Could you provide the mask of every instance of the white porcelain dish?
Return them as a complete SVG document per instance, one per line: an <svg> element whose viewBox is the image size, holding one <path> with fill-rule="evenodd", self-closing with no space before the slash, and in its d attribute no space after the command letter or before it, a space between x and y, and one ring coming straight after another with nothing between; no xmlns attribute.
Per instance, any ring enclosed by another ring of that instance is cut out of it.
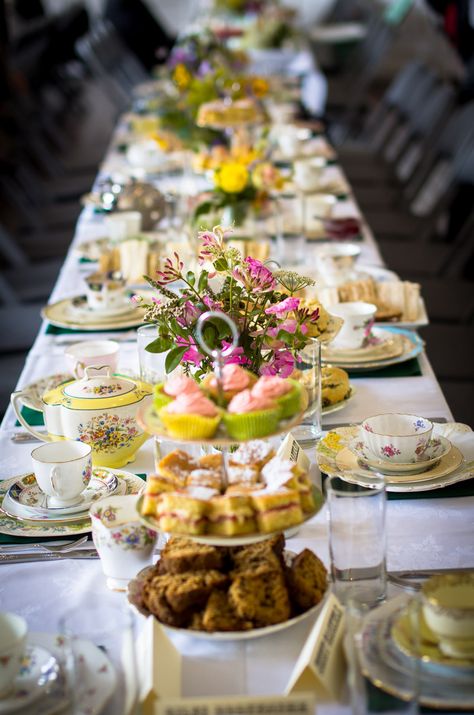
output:
<svg viewBox="0 0 474 715"><path fill-rule="evenodd" d="M12 690L5 696L0 699L0 715L7 715L28 708L30 713L36 712L36 703L51 687L59 675L58 659L48 649L33 643L29 643L26 648L26 652L23 658L20 672L14 680Z"/></svg>

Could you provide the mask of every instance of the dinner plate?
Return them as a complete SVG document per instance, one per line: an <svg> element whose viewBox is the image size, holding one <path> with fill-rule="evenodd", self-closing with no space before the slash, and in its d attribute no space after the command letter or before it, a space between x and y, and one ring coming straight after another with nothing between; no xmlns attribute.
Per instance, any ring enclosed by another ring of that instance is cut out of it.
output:
<svg viewBox="0 0 474 715"><path fill-rule="evenodd" d="M47 649L33 643L27 643L25 654L22 658L20 671L13 681L13 688L7 695L0 698L0 715L8 715L28 706L33 713L33 703L43 696L57 678L59 673L59 666L56 657Z"/></svg>
<svg viewBox="0 0 474 715"><path fill-rule="evenodd" d="M387 327L385 328L374 328L375 331L382 330L387 333L400 336L402 343L402 350L401 354L393 357L382 359L372 359L362 362L352 359L336 360L330 359L325 355L323 349L322 364L331 363L352 372L363 372L369 370L374 370L405 362L420 355L424 349L424 343L418 335L412 331L395 327Z"/></svg>
<svg viewBox="0 0 474 715"><path fill-rule="evenodd" d="M425 663L433 665L433 673L441 672L446 674L446 669L450 669L453 677L468 677L474 679L474 660L463 658L452 658L444 655L438 646L437 638L425 622L421 608L416 621L414 614L410 614L409 604L404 608L394 620L391 632L391 636L395 644L403 654L410 658L416 659L420 658Z"/></svg>
<svg viewBox="0 0 474 715"><path fill-rule="evenodd" d="M22 477L17 476L0 482L0 532L11 536L40 537L64 536L84 534L91 531L90 518L78 518L74 521L69 521L64 523L55 521L51 522L38 522L6 515L3 511L3 502L8 489ZM113 473L121 480L125 480L125 494L138 494L143 488L145 483L141 478L131 473L122 470L106 468L99 469Z"/></svg>
<svg viewBox="0 0 474 715"><path fill-rule="evenodd" d="M125 494L126 488L124 480L119 480L115 474L105 472L102 467L94 470L90 484L83 494L83 498L79 504L65 508L46 508L42 506L47 500L46 496L40 489L33 474L24 476L10 488L4 498L1 511L12 517L37 522L61 523L78 521L78 519L87 518L90 507L95 501L106 496L116 495L120 496ZM37 506L31 506L30 503Z"/></svg>
<svg viewBox="0 0 474 715"><path fill-rule="evenodd" d="M123 305L108 309L103 308L99 309L93 309L89 307L85 294L72 299L71 304L71 311L74 316L81 319L85 318L89 322L93 322L102 321L108 318L113 318L121 316L133 314L136 308L135 304L125 301Z"/></svg>
<svg viewBox="0 0 474 715"><path fill-rule="evenodd" d="M42 400L44 393L57 387L64 382L70 381L74 379L73 375L69 373L59 373L47 376L29 384L26 387L22 388L21 401L26 407L32 410L42 412L44 406Z"/></svg>
<svg viewBox="0 0 474 715"><path fill-rule="evenodd" d="M135 327L143 324L144 309L138 306L134 307L131 312L123 315L104 317L93 321L78 315L74 311L72 306L73 298L66 298L55 303L49 304L42 309L41 314L42 318L57 327L85 331L110 330Z"/></svg>
<svg viewBox="0 0 474 715"><path fill-rule="evenodd" d="M323 361L336 365L349 361L355 364L384 360L400 356L403 350L403 344L402 337L383 328L373 328L371 331L371 340L368 344L358 348L345 348L330 344L323 346L322 351Z"/></svg>
<svg viewBox="0 0 474 715"><path fill-rule="evenodd" d="M355 453L364 468L369 468L388 475L392 474L399 475L408 474L412 475L424 472L439 463L440 459L448 454L452 446L450 441L444 437L441 436L431 439L422 457L424 458L412 463L394 463L381 459L377 459L368 453L359 437L349 444L349 450Z"/></svg>
<svg viewBox="0 0 474 715"><path fill-rule="evenodd" d="M470 456L474 449L474 435L468 426L458 423L435 424L435 435L448 436L454 447L456 447L456 440L459 439L459 449L465 458L462 464L452 472L444 476L432 478L422 481L403 481L403 483L387 483L386 488L388 492L419 492L437 489L470 479L474 476L474 461ZM337 463L337 459L340 452L349 446L352 441L358 437L359 431L359 425L352 425L347 427L339 427L327 433L319 442L316 448L317 463L322 473L341 476L341 471ZM352 475L348 473L343 476L347 481L363 485L373 483L373 476ZM469 457L465 457L464 450L469 451Z"/></svg>
<svg viewBox="0 0 474 715"><path fill-rule="evenodd" d="M239 536L220 536L207 534L197 535L181 534L177 532L172 532L172 536L183 536L195 542L212 546L242 546L251 544L266 540L282 532L280 529L274 532L248 534ZM150 515L143 515L142 510L143 500L144 498L142 494L137 500L136 507L138 518L149 528L158 532L162 532L157 519ZM320 510L324 503L324 498L323 494L320 490L313 486L313 494L316 506L312 512L304 515L303 520L297 524L293 524L291 528L300 526L307 521L315 516Z"/></svg>
<svg viewBox="0 0 474 715"><path fill-rule="evenodd" d="M431 669L421 659L418 665L411 662L400 650L394 642L392 636L393 624L407 606L407 596L403 595L388 601L368 613L363 622L361 636L355 641L362 672L375 686L392 695L408 701L414 695L410 685L414 683L416 676L419 704L435 708L470 710L474 709L474 678L453 678L452 670L443 675L440 670L435 678Z"/></svg>
<svg viewBox="0 0 474 715"><path fill-rule="evenodd" d="M299 615L277 624L245 631L217 632L209 632L169 626L165 624L161 624L163 628L171 633L179 633L197 639L215 642L224 641L241 641L255 639L270 635L288 629L309 618L318 614L321 610L327 598L328 591L327 590L321 602ZM139 613L146 616L151 615L149 611L143 606L141 592L144 578L148 572L155 567L146 567L133 579L129 583L127 596L129 603L136 608Z"/></svg>
<svg viewBox="0 0 474 715"><path fill-rule="evenodd" d="M441 458L438 463L433 465L425 471L419 473L399 474L393 473L384 475L386 484L409 484L411 485L434 480L450 475L462 465L463 461L463 456L459 449L453 446L448 453ZM373 483L375 477L374 470L366 467L360 461L355 453L349 448L344 448L336 455L336 465L339 470L344 472L343 477L346 481L353 480L360 484L362 479L367 484Z"/></svg>
<svg viewBox="0 0 474 715"><path fill-rule="evenodd" d="M115 670L110 660L100 647L87 640L77 640L78 656L81 660L81 703L80 714L85 715L99 715L113 695L117 687L117 678ZM60 670L60 677L56 678L45 694L35 702L34 709L28 705L17 711L16 715L55 715L70 708L70 695L67 683L71 681L71 676L67 677ZM54 658L60 663L64 662L63 640L59 634L43 633L29 633L28 640L35 646L40 647L51 653Z"/></svg>

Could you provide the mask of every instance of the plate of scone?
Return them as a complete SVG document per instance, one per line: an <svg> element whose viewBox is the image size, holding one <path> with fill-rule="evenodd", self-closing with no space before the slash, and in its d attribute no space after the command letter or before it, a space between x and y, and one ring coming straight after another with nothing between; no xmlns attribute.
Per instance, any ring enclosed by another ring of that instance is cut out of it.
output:
<svg viewBox="0 0 474 715"><path fill-rule="evenodd" d="M145 491L136 504L139 517L150 529L183 536L214 546L243 545L265 540L270 535L297 526L315 515L323 504L323 495L313 484L310 475L295 463L276 454L273 446L262 440L242 444L228 456L227 481L223 475L223 455L218 452L195 458L183 450L177 449L165 456L157 465L157 473L148 477Z"/></svg>
<svg viewBox="0 0 474 715"><path fill-rule="evenodd" d="M261 542L247 546L229 548L198 544L186 538L173 537L168 541L157 564L142 571L129 583L128 600L142 615L153 615L168 629L202 639L217 640L241 640L257 638L285 629L319 612L328 589L327 571L320 559L310 549L305 549L298 555L285 551L285 538L280 534Z"/></svg>
<svg viewBox="0 0 474 715"><path fill-rule="evenodd" d="M341 368L327 365L321 368L321 384L322 394L321 398L322 406L322 414L325 415L342 409L355 395L355 388L350 384L348 373Z"/></svg>

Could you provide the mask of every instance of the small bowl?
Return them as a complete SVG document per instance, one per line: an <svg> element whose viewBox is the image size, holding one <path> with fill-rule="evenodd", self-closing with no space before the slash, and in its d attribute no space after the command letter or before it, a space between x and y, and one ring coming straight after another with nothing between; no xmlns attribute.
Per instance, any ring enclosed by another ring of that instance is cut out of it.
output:
<svg viewBox="0 0 474 715"><path fill-rule="evenodd" d="M416 463L425 459L424 453L431 439L433 428L433 423L423 417L407 414L399 414L389 413L371 417L364 420L360 427L360 438L364 445L364 448L376 458L392 463Z"/></svg>
<svg viewBox="0 0 474 715"><path fill-rule="evenodd" d="M0 698L4 697L11 690L15 678L20 670L23 655L25 650L27 634L27 623L23 618L15 614L6 612L0 612Z"/></svg>
<svg viewBox="0 0 474 715"><path fill-rule="evenodd" d="M421 591L423 616L428 626L438 639L440 648L444 654L453 657L465 657L474 658L474 571L434 576L423 585Z"/></svg>

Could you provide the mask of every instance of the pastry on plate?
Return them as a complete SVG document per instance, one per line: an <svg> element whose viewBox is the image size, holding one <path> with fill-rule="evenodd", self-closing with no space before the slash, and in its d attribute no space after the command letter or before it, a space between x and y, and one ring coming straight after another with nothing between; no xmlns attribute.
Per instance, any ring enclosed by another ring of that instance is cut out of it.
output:
<svg viewBox="0 0 474 715"><path fill-rule="evenodd" d="M230 465L240 466L238 465L250 466L260 471L263 467L276 453L272 445L268 442L261 440L254 440L239 446L237 450L229 455L229 461Z"/></svg>
<svg viewBox="0 0 474 715"><path fill-rule="evenodd" d="M272 571L268 571L260 574L245 573L239 574L233 581L229 589L229 599L237 614L241 618L251 620L256 627L262 627L282 622L290 618L291 608L288 593L283 575Z"/></svg>
<svg viewBox="0 0 474 715"><path fill-rule="evenodd" d="M224 566L226 554L224 549L204 544L200 544L192 540L180 537L171 537L161 552L160 562L166 573L181 573L194 570L221 570Z"/></svg>
<svg viewBox="0 0 474 715"><path fill-rule="evenodd" d="M207 528L207 515L209 500L217 494L216 490L200 487L193 487L186 490L163 493L159 502L156 515L159 521L160 529L167 532L189 535L201 535L205 533Z"/></svg>
<svg viewBox="0 0 474 715"><path fill-rule="evenodd" d="M240 631L252 629L253 625L251 621L240 618L237 614L229 598L228 593L222 590L216 590L210 595L203 613L201 622L202 628L196 628L199 630L205 630L209 632L219 631L224 632ZM195 626L197 625L195 620Z"/></svg>
<svg viewBox="0 0 474 715"><path fill-rule="evenodd" d="M253 493L252 498L253 505L256 512L258 528L260 532L266 533L285 529L300 523L303 519L303 514L299 494L297 490L282 488L276 490L268 488Z"/></svg>
<svg viewBox="0 0 474 715"><path fill-rule="evenodd" d="M228 536L234 536L255 533L257 528L255 516L250 497L242 494L236 495L225 494L225 495L213 497L210 502L207 515L208 521L208 533L215 535Z"/></svg>
<svg viewBox="0 0 474 715"><path fill-rule="evenodd" d="M221 419L221 412L211 400L199 390L197 393L193 392L181 394L172 402L159 410L159 417L170 436L179 439L185 439L194 440L212 438L215 434Z"/></svg>
<svg viewBox="0 0 474 715"><path fill-rule="evenodd" d="M290 566L287 570L287 580L292 600L298 606L300 610L305 611L320 602L323 597L328 585L326 568L319 558L309 549L304 549L301 553L294 557Z"/></svg>
<svg viewBox="0 0 474 715"><path fill-rule="evenodd" d="M195 459L183 450L177 449L171 452L161 459L158 465L158 471L160 476L168 480L177 487L184 486L186 479L191 471L199 466Z"/></svg>
<svg viewBox="0 0 474 715"><path fill-rule="evenodd" d="M341 368L329 366L324 366L321 371L322 387L322 408L342 402L350 396L351 390L348 373Z"/></svg>

